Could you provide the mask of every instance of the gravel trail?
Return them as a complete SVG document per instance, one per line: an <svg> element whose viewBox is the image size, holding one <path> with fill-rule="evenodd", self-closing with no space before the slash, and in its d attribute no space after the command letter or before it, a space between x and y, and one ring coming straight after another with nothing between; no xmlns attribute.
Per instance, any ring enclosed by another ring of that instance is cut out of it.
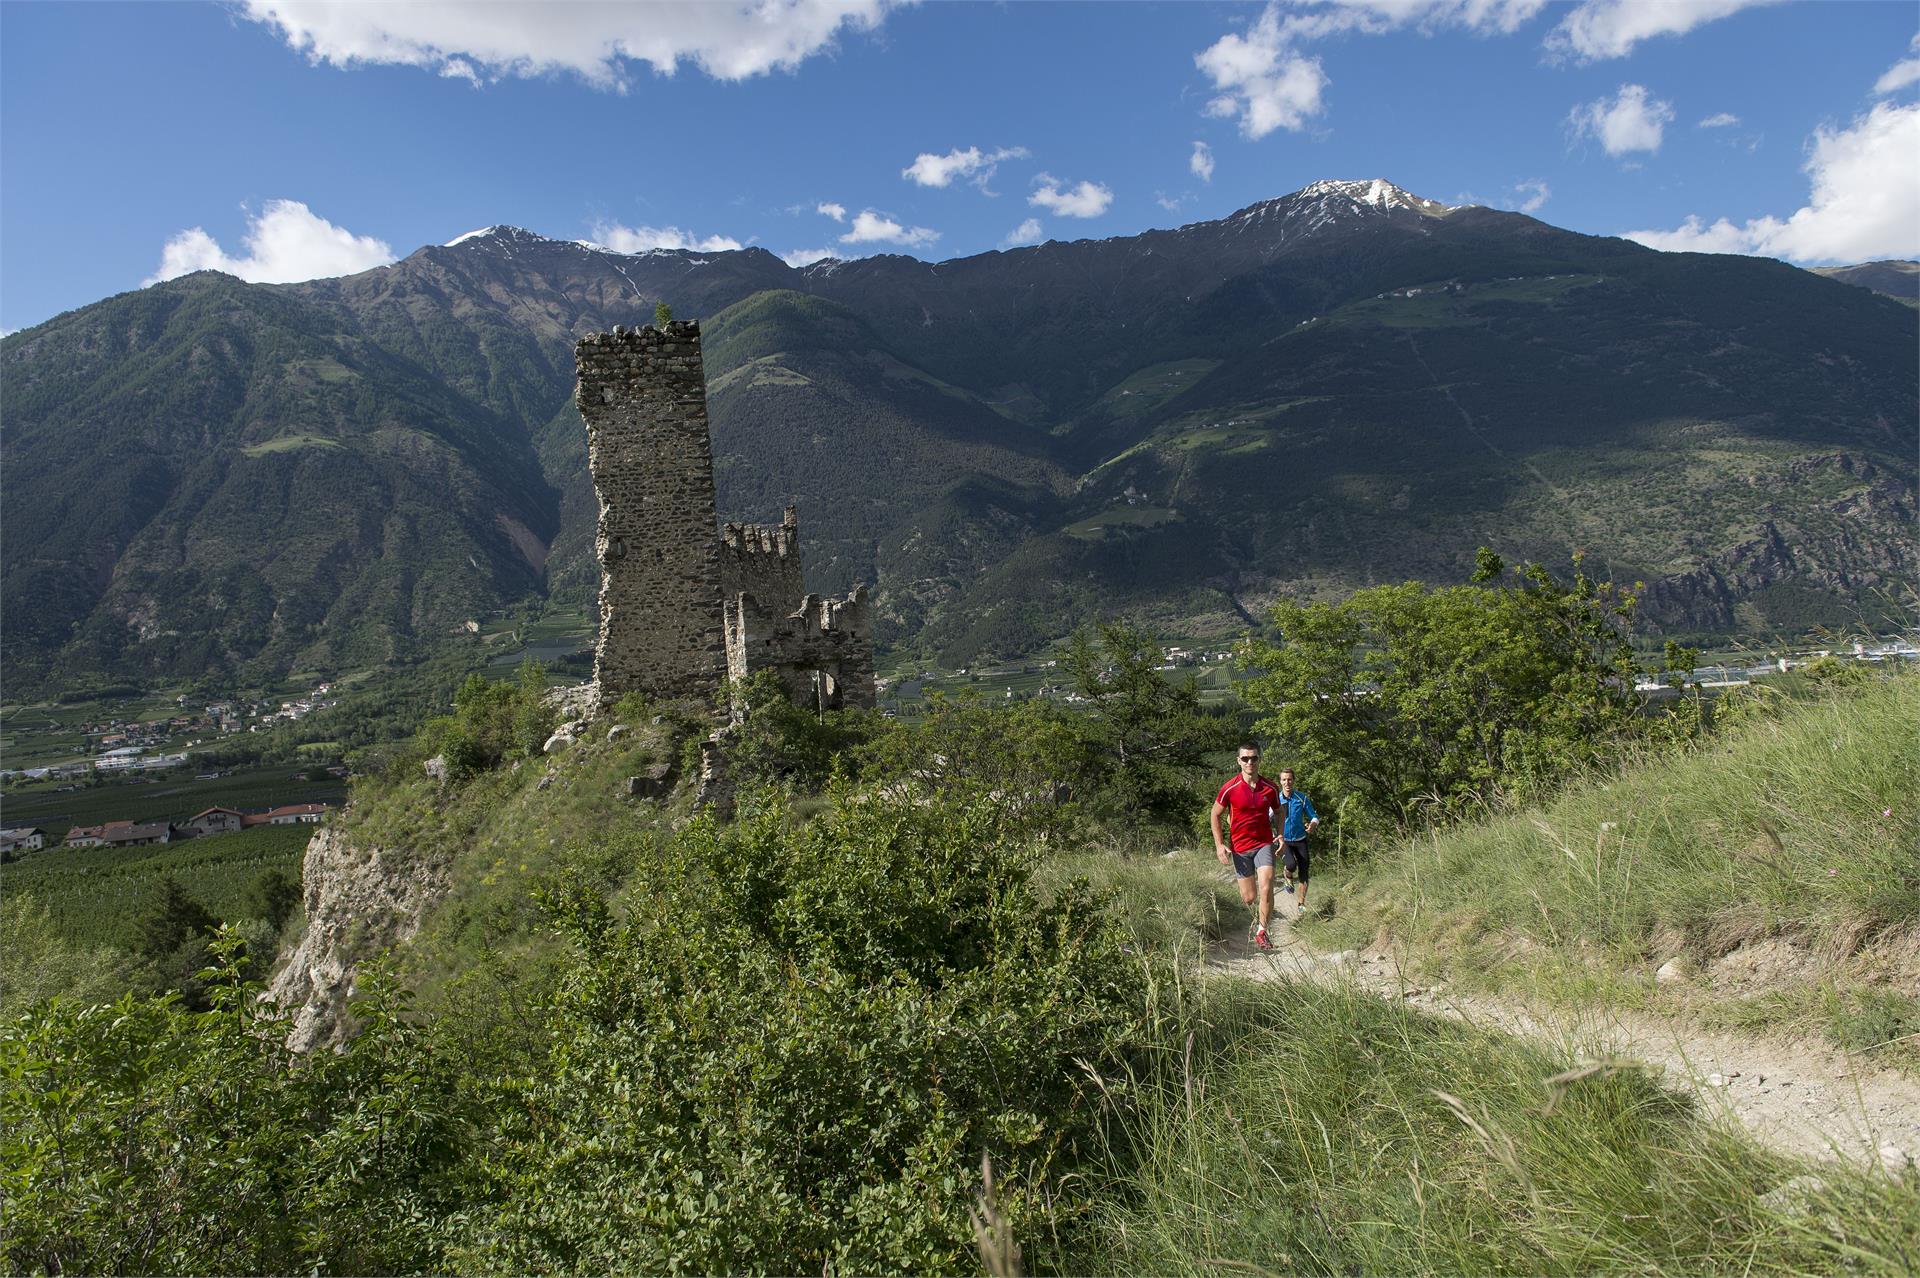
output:
<svg viewBox="0 0 1920 1278"><path fill-rule="evenodd" d="M1320 952L1292 934L1291 899L1277 892L1273 950L1262 954L1245 937L1217 942L1207 954L1206 967L1219 974L1257 980L1293 978L1328 984L1350 982L1371 993L1456 1020L1548 1042L1582 1061L1631 1060L1658 1068L1666 1085L1693 1092L1707 1112L1725 1115L1767 1146L1798 1156L1845 1158L1899 1169L1920 1155L1920 1080L1873 1065L1869 1054L1848 1055L1825 1046L1744 1035L1704 1032L1655 1016L1602 1008L1580 1013L1532 1008L1483 994L1461 994L1404 973L1394 954L1374 951Z"/></svg>

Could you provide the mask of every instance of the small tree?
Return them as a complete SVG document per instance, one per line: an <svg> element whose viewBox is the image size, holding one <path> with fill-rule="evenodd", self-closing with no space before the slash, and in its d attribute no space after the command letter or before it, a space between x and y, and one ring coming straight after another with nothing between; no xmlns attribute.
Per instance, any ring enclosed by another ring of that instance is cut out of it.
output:
<svg viewBox="0 0 1920 1278"><path fill-rule="evenodd" d="M1194 781L1208 754L1229 745L1234 726L1225 719L1207 715L1200 707L1197 685L1191 676L1175 684L1161 675L1162 649L1149 633L1130 622L1102 622L1094 631L1078 631L1070 642L1063 662L1077 692L1088 701L1093 715L1092 744L1104 758L1108 806L1129 817L1145 813L1162 820L1176 820L1196 805Z"/></svg>
<svg viewBox="0 0 1920 1278"><path fill-rule="evenodd" d="M277 867L264 870L255 880L250 889L247 903L249 913L265 921L277 936L300 903L301 886L298 880Z"/></svg>
<svg viewBox="0 0 1920 1278"><path fill-rule="evenodd" d="M664 301L658 301L654 309L654 327L664 330L673 317L671 307Z"/></svg>
<svg viewBox="0 0 1920 1278"><path fill-rule="evenodd" d="M1321 792L1355 793L1366 816L1403 823L1423 805L1446 817L1477 805L1537 793L1602 755L1634 722L1636 664L1625 632L1635 601L1634 591L1589 579L1576 555L1573 582L1564 586L1536 563L1510 574L1498 555L1482 547L1471 585L1434 589L1415 583L1365 589L1339 605L1279 603L1271 610L1281 642L1251 641L1242 649L1243 662L1262 672L1244 688L1248 701L1266 714L1259 729L1277 739Z"/></svg>

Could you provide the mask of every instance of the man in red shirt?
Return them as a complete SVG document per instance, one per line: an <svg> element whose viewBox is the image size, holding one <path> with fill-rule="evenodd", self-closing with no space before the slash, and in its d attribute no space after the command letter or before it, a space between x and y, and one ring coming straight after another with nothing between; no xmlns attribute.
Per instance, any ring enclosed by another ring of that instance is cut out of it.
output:
<svg viewBox="0 0 1920 1278"><path fill-rule="evenodd" d="M1256 946L1269 949L1268 927L1272 911L1272 885L1275 866L1273 812L1285 810L1277 785L1258 775L1259 747L1244 741L1237 749L1239 773L1221 788L1211 809L1211 825L1219 861L1234 868L1243 901L1257 912ZM1222 815L1228 816L1232 851L1222 829Z"/></svg>

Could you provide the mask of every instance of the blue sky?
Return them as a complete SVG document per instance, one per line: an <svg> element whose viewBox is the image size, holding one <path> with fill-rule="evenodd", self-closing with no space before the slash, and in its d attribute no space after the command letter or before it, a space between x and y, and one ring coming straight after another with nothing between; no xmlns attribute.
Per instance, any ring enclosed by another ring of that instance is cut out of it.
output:
<svg viewBox="0 0 1920 1278"><path fill-rule="evenodd" d="M792 259L892 251L939 261L1039 239L1097 238L1211 218L1324 178L1386 178L1426 198L1518 208L1583 233L1632 234L1657 247L1764 253L1806 263L1920 256L1920 52L1912 3L1724 0L1355 0L1351 3L889 3L885 0L755 0L754 4L542 5L480 0L414 6L253 0L243 3L15 3L0 4L0 327L11 331L163 275L209 265L254 279L297 279L364 269L495 222L616 247L757 245Z"/></svg>

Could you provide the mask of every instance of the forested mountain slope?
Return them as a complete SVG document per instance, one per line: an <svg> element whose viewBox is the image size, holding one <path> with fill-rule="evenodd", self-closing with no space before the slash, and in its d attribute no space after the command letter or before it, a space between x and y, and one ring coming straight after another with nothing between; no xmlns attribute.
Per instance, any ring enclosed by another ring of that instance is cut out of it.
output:
<svg viewBox="0 0 1920 1278"><path fill-rule="evenodd" d="M657 300L704 321L722 517L766 519L798 499L818 588L875 582L884 642L922 644L954 661L1041 644L1097 609L1129 608L1184 627L1231 624L1279 591L1329 594L1384 578L1460 576L1477 543L1556 561L1583 547L1621 576L1649 581L1649 620L1686 634L1844 623L1915 577L1916 312L1896 300L1767 260L1659 253L1479 207L1447 208L1380 182L1325 182L1215 221L1116 239L1044 245L934 264L893 255L793 269L766 251L620 253L497 227L354 277L272 287L201 273L102 301L0 343L7 670L10 676L151 675L404 659L489 608L542 592L581 601L596 587L583 428L571 404L573 339L650 318Z"/></svg>

